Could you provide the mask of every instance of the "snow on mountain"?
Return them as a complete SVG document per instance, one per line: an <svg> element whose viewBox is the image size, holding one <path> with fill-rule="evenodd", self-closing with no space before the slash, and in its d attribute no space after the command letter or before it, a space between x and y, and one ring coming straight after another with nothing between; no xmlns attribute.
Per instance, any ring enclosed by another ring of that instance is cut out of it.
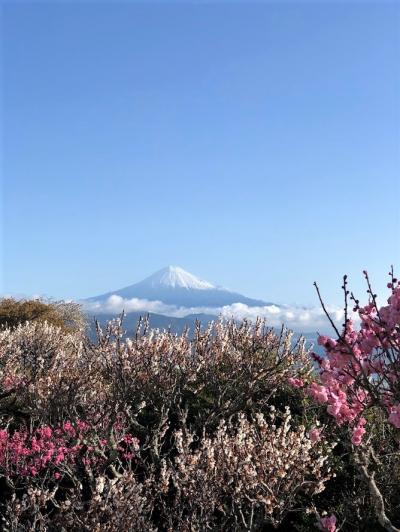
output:
<svg viewBox="0 0 400 532"><path fill-rule="evenodd" d="M147 284L152 287L165 286L174 288L178 287L181 288L201 290L218 288L208 282L200 279L194 275L177 266L168 266L158 271L144 280L142 284Z"/></svg>
<svg viewBox="0 0 400 532"><path fill-rule="evenodd" d="M213 308L240 303L250 306L257 306L269 304L261 300L252 299L200 279L194 275L177 266L169 266L156 272L142 281L132 285L87 299L86 301L101 303L108 300L111 296L118 296L126 300L137 299L142 299L150 301L159 301L165 304L180 307L209 307Z"/></svg>

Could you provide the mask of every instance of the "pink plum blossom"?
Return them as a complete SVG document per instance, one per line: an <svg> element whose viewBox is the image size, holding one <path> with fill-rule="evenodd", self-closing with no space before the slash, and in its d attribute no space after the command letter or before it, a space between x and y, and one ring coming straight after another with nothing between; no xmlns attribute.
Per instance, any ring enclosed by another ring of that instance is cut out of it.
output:
<svg viewBox="0 0 400 532"><path fill-rule="evenodd" d="M303 379L299 378L289 377L288 379L288 383L292 386L298 388L300 388L304 386L304 382Z"/></svg>
<svg viewBox="0 0 400 532"><path fill-rule="evenodd" d="M400 404L396 405L395 405L390 408L390 414L388 420L389 422L397 428L400 428Z"/></svg>
<svg viewBox="0 0 400 532"><path fill-rule="evenodd" d="M312 442L316 442L320 440L321 429L314 428L310 430L308 434L309 437Z"/></svg>
<svg viewBox="0 0 400 532"><path fill-rule="evenodd" d="M359 446L366 431L366 422L363 413L378 403L386 413L388 422L396 428L400 428L400 398L398 380L400 361L400 283L392 275L392 281L388 286L391 292L387 305L377 309L376 298L369 287L370 301L362 308L353 297L360 319L360 325L358 330L351 319L347 318L342 331L337 340L324 336L319 336L317 343L325 348L325 357L313 353L312 357L319 367L320 381L309 384L307 390L310 396L318 403L326 404L327 411L339 425L348 424L351 429L351 441L355 446ZM369 284L368 276L365 271L366 278Z"/></svg>
<svg viewBox="0 0 400 532"><path fill-rule="evenodd" d="M352 434L351 440L353 444L353 445L358 446L361 444L362 438L366 431L364 427L366 423L366 419L362 417L361 417L358 422L355 428L353 429Z"/></svg>
<svg viewBox="0 0 400 532"><path fill-rule="evenodd" d="M319 528L325 532L335 532L336 530L336 516L332 514L331 516L327 517L320 518L319 523Z"/></svg>

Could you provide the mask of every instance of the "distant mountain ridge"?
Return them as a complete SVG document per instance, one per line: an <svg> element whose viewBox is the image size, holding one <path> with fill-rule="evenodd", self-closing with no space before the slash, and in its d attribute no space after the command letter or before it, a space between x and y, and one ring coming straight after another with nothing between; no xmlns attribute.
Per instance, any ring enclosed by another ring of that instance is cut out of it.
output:
<svg viewBox="0 0 400 532"><path fill-rule="evenodd" d="M123 320L122 328L125 332L127 337L134 335L140 318L148 317L150 327L162 330L169 330L174 334L182 334L185 329L189 329L189 338L193 337L196 321L200 322L203 329L212 321L218 321L218 316L205 314L193 314L180 318L167 316L154 313L132 312L126 314ZM306 347L308 348L312 345L315 352L320 355L324 355L324 349L317 344L317 335L314 333L302 333L306 340ZM102 328L106 327L107 323L117 317L115 314L102 314L95 317ZM96 335L95 323L93 315L89 315L89 325L88 334L91 339L95 341ZM301 334L295 333L293 340L295 343ZM281 329L276 328L277 335Z"/></svg>
<svg viewBox="0 0 400 532"><path fill-rule="evenodd" d="M116 295L128 300L135 298L153 301L160 301L168 305L174 305L178 307L207 307L216 308L237 303L241 303L252 307L269 305L273 304L261 300L249 298L243 295L212 284L199 278L177 266L167 266L139 282L120 289L89 298L85 301L101 303L107 301L109 297Z"/></svg>
<svg viewBox="0 0 400 532"><path fill-rule="evenodd" d="M166 330L170 329L173 334L181 334L187 327L190 331L191 336L193 333L196 321L199 321L204 328L212 321L216 321L219 316L203 314L192 314L182 318L172 317L154 313L138 312L129 312L124 317L122 327L128 336L132 336L135 332L140 319L148 317L150 327L162 330ZM102 314L95 317L101 326L105 327L108 322L118 317L114 314ZM93 339L95 337L94 316L89 315L90 335Z"/></svg>

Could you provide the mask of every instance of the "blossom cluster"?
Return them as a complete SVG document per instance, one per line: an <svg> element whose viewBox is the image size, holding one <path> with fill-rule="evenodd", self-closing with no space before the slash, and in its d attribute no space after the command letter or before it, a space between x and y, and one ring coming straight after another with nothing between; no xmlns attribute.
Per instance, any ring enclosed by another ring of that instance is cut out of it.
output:
<svg viewBox="0 0 400 532"><path fill-rule="evenodd" d="M395 277L389 285L391 292L387 305L380 308L376 305L376 296L372 294L372 301L362 308L355 299L355 310L358 311L361 322L360 329L356 329L353 322L349 317L346 321L342 334L336 339L326 336L319 336L317 343L325 348L325 356L321 357L313 353L313 357L320 369L320 382L313 380L306 389L316 402L327 405L327 411L339 425L348 424L352 429L351 441L356 446L360 445L366 430L367 419L364 415L370 407L378 405L386 412L387 421L395 427L400 429L400 390L399 386L400 364L400 285ZM298 379L292 379L288 382L295 387L306 387L305 383Z"/></svg>
<svg viewBox="0 0 400 532"><path fill-rule="evenodd" d="M100 462L104 462L111 449L110 442L105 438L98 437L95 431L85 421L77 420L73 423L68 420L54 427L47 425L40 426L31 431L25 428L11 432L8 428L0 430L0 474L11 478L17 476L35 476L44 471L53 471L54 478L59 479L67 466L75 465L79 461L86 466L92 467ZM122 458L132 460L139 448L139 441L130 434L124 434L118 443L117 450Z"/></svg>
<svg viewBox="0 0 400 532"><path fill-rule="evenodd" d="M304 426L293 427L291 413L288 407L280 414L272 406L268 416L258 413L251 421L243 414L239 415L237 422L221 422L214 436L202 439L200 445L196 445L195 434L179 431L175 432L177 455L172 464L164 465L162 485L166 491L170 484L179 487L174 504L181 509L183 521L186 512L199 528L213 525L212 517L217 506L227 505L225 512L240 515L247 530L258 529L263 522L277 526L292 506L297 490L302 490L310 496L322 492L333 473L329 466L329 456L335 444L319 444L319 439L310 437Z"/></svg>
<svg viewBox="0 0 400 532"><path fill-rule="evenodd" d="M321 517L318 524L320 529L324 532L335 532L336 530L336 524L337 520L335 515L330 515L332 516Z"/></svg>

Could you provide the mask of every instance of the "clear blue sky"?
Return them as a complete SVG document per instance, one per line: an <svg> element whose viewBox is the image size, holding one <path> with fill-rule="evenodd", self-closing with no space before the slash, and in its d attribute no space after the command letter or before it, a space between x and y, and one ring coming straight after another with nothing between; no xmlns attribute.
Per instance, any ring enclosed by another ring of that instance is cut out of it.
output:
<svg viewBox="0 0 400 532"><path fill-rule="evenodd" d="M4 212L3 265L3 293L45 294L57 297L86 297L131 284L168 264L178 265L208 280L269 301L310 304L316 303L312 282L318 280L330 303L340 303L341 274L348 272L357 291L363 287L361 269L368 268L381 291L391 262L400 270L399 174L400 161L400 3L374 2L235 3L109 2L3 3L3 208Z"/></svg>

